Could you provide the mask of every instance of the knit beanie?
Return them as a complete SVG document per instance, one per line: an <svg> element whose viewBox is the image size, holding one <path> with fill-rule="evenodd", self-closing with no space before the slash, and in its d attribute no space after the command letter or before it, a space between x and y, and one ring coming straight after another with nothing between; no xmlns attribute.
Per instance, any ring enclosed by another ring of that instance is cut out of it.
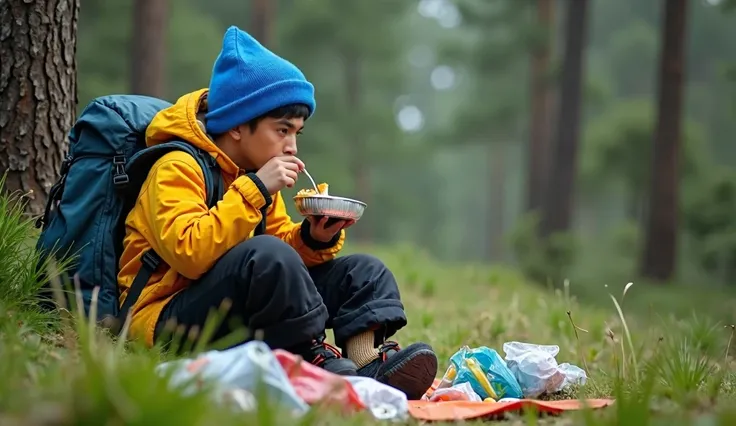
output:
<svg viewBox="0 0 736 426"><path fill-rule="evenodd" d="M274 109L291 104L299 103L307 105L311 117L316 107L313 85L307 81L304 75L295 65L271 52L250 35L232 25L224 34L222 49L214 64L208 95L208 112L206 116L206 131L211 134L220 134L245 123Z"/></svg>

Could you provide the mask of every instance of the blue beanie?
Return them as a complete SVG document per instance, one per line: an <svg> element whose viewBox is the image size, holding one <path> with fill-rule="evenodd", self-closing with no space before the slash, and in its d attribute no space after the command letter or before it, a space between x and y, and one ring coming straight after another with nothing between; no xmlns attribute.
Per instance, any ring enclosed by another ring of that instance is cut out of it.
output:
<svg viewBox="0 0 736 426"><path fill-rule="evenodd" d="M307 81L304 75L295 65L271 52L250 35L232 25L224 34L222 49L214 64L208 95L208 112L206 116L206 128L208 133L215 134L223 133L245 123L274 109L291 104L300 103L308 106L310 117L316 107L313 85Z"/></svg>

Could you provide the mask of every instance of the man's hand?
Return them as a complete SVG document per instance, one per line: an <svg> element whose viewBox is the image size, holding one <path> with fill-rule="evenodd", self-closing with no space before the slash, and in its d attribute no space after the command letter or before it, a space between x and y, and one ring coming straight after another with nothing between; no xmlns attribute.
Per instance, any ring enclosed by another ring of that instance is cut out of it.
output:
<svg viewBox="0 0 736 426"><path fill-rule="evenodd" d="M298 177L298 173L305 168L304 162L293 156L280 156L270 159L255 175L261 180L268 190L269 194L274 194L286 187L292 188Z"/></svg>
<svg viewBox="0 0 736 426"><path fill-rule="evenodd" d="M310 234L314 240L325 243L331 241L337 233L339 233L342 229L346 229L353 225L356 221L352 220L339 220L328 227L326 227L327 221L331 218L324 216L318 219L310 215L307 219L310 223Z"/></svg>

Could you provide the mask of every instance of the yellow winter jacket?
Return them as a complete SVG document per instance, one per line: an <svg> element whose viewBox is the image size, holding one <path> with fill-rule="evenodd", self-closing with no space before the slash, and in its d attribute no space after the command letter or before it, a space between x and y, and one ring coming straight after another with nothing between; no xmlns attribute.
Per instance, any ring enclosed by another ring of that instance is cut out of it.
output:
<svg viewBox="0 0 736 426"><path fill-rule="evenodd" d="M194 158L183 152L169 152L155 163L143 185L135 205L128 215L118 278L121 305L141 265L140 258L146 250L153 248L165 263L152 276L133 307L130 336L135 339L143 339L148 346L152 346L156 322L163 308L172 297L208 271L223 254L252 235L262 218L260 210L267 202L253 181L213 143L202 128L198 117L206 107L207 88L183 95L173 106L159 112L148 127L145 142L150 146L176 138L187 141L211 154L220 166L224 178L225 190L223 199L212 209L207 208L203 173ZM266 234L277 236L296 249L307 266L313 266L334 258L343 246L345 234L342 230L337 244L328 249L314 250L306 246L300 235L301 223L293 222L286 211L283 197L278 193L272 195L272 203L267 210Z"/></svg>

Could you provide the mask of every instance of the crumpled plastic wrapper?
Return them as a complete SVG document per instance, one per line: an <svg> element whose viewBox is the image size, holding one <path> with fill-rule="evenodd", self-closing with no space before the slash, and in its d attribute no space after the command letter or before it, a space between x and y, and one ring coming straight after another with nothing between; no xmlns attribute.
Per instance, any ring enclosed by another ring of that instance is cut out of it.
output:
<svg viewBox="0 0 736 426"><path fill-rule="evenodd" d="M218 403L245 411L254 411L256 407L254 395L260 395L260 391L271 402L286 408L296 417L309 411L309 406L295 391L282 367L268 346L264 342L252 341L227 350L206 352L193 359L185 359L162 363L155 368L158 374L171 373L170 386L175 387L184 386L184 393L193 393L200 389L203 382L213 383L214 387L213 396Z"/></svg>
<svg viewBox="0 0 736 426"><path fill-rule="evenodd" d="M521 387L524 397L535 398L543 394L556 393L573 384L585 384L587 377L585 371L574 365L568 363L558 364L555 358L559 351L559 345L540 345L513 341L504 343L503 348L506 355L505 359L508 367L514 375Z"/></svg>
<svg viewBox="0 0 736 426"><path fill-rule="evenodd" d="M406 395L402 392L394 388L379 382L372 378L357 376L345 376L345 379L349 381L373 416L377 419L381 420L404 421L409 418L408 407L408 401Z"/></svg>

